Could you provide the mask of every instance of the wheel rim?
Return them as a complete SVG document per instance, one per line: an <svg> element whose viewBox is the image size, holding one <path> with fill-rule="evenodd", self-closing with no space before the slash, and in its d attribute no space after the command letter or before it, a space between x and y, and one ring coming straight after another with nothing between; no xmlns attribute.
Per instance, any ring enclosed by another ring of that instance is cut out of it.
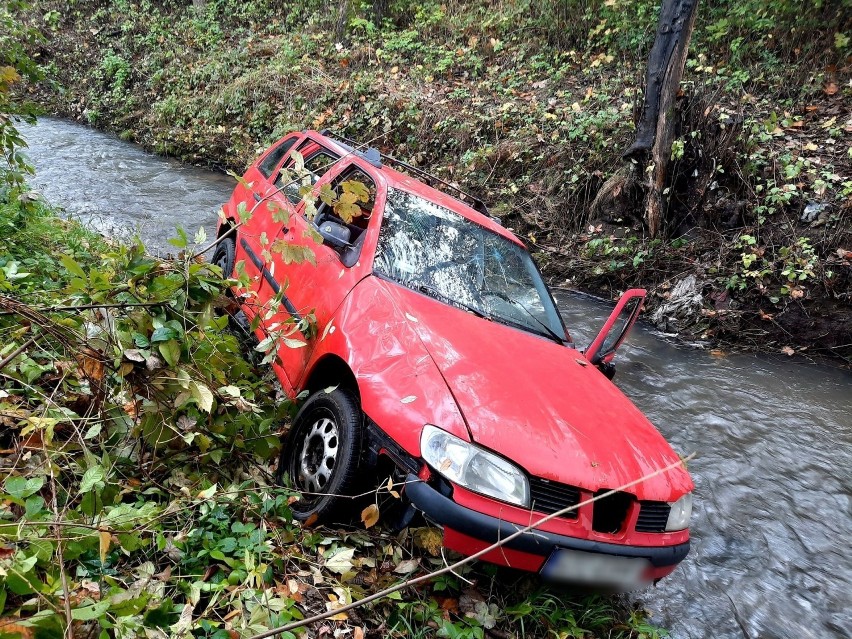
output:
<svg viewBox="0 0 852 639"><path fill-rule="evenodd" d="M327 417L323 417L314 422L303 440L298 460L298 477L302 488L308 492L319 493L325 492L335 468L339 447L339 437L337 425L333 420Z"/></svg>

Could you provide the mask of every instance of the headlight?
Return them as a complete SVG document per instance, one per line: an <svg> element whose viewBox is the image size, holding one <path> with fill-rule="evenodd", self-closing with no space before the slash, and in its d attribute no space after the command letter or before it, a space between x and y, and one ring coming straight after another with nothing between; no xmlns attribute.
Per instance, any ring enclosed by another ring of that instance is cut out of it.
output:
<svg viewBox="0 0 852 639"><path fill-rule="evenodd" d="M421 454L426 462L447 479L475 492L524 507L529 506L529 485L525 474L518 468L504 459L476 445L458 438L441 429L431 425L426 425L421 435Z"/></svg>
<svg viewBox="0 0 852 639"><path fill-rule="evenodd" d="M671 505L671 509L667 520L666 531L675 531L682 530L688 527L692 513L693 497L692 493L687 493Z"/></svg>

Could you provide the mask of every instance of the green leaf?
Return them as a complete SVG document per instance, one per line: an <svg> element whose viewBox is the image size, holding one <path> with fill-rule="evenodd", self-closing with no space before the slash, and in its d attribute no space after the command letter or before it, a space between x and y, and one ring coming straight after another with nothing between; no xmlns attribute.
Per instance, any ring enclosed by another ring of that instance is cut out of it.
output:
<svg viewBox="0 0 852 639"><path fill-rule="evenodd" d="M207 237L205 229L203 227L199 227L198 231L195 234L193 240L195 244L200 244L206 241Z"/></svg>
<svg viewBox="0 0 852 639"><path fill-rule="evenodd" d="M28 497L25 501L25 514L28 519L32 519L45 511L45 504L44 500L41 496L35 495Z"/></svg>
<svg viewBox="0 0 852 639"><path fill-rule="evenodd" d="M84 494L89 492L96 488L103 488L105 485L104 481L105 475L105 470L101 465L96 465L89 468L85 473L81 481L80 488L80 493Z"/></svg>
<svg viewBox="0 0 852 639"><path fill-rule="evenodd" d="M212 391L205 385L195 381L190 384L190 392L195 399L200 409L208 413L211 412L214 398Z"/></svg>
<svg viewBox="0 0 852 639"><path fill-rule="evenodd" d="M98 619L104 615L110 606L110 600L104 600L88 606L72 609L71 615L74 620L85 621L89 621Z"/></svg>
<svg viewBox="0 0 852 639"><path fill-rule="evenodd" d="M156 329L153 333L150 340L152 343L163 342L170 340L179 338L179 333L173 327L164 326Z"/></svg>
<svg viewBox="0 0 852 639"><path fill-rule="evenodd" d="M163 342L158 345L158 350L169 365L174 367L180 361L181 351L181 347L177 340L171 338L169 341Z"/></svg>
<svg viewBox="0 0 852 639"><path fill-rule="evenodd" d="M188 237L185 230L179 226L175 228L179 237L167 239L169 243L178 248L185 248L188 243Z"/></svg>
<svg viewBox="0 0 852 639"><path fill-rule="evenodd" d="M86 279L86 274L82 268L71 256L67 255L63 255L60 260L64 267L73 275L82 279Z"/></svg>
<svg viewBox="0 0 852 639"><path fill-rule="evenodd" d="M96 422L88 429L84 435L84 440L92 439L99 435L102 429L102 422Z"/></svg>
<svg viewBox="0 0 852 639"><path fill-rule="evenodd" d="M40 490L44 483L44 478L40 476L27 479L17 476L15 477L8 477L4 485L5 491L11 496L18 499L24 499L32 495Z"/></svg>

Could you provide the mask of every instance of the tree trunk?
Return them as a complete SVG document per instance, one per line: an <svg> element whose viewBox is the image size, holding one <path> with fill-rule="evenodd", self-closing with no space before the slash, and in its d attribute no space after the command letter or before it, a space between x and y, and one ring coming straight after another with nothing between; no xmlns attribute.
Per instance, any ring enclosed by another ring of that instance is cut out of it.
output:
<svg viewBox="0 0 852 639"><path fill-rule="evenodd" d="M663 0L656 38L649 56L643 103L639 119L635 141L623 155L624 159L638 163L647 178L645 185L645 218L651 237L658 237L665 219L666 205L663 197L675 131L674 107L686 60L689 41L694 27L698 0Z"/></svg>

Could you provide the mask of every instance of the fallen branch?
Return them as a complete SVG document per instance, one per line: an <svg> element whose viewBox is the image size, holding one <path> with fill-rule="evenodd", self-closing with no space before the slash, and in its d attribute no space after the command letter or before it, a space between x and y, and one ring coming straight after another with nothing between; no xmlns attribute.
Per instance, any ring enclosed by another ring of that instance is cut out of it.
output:
<svg viewBox="0 0 852 639"><path fill-rule="evenodd" d="M403 589L425 582L447 573L454 572L465 565L556 518L560 517L581 507L603 499L669 471L689 461L697 454L692 453L685 458L628 483L579 503L562 509L544 517L481 550L454 563L422 576L392 586L352 603L254 635L247 639L265 639L284 632L291 631L354 609Z"/></svg>
<svg viewBox="0 0 852 639"><path fill-rule="evenodd" d="M36 338L32 337L21 345L0 361L0 371L19 355L31 346L36 343Z"/></svg>

